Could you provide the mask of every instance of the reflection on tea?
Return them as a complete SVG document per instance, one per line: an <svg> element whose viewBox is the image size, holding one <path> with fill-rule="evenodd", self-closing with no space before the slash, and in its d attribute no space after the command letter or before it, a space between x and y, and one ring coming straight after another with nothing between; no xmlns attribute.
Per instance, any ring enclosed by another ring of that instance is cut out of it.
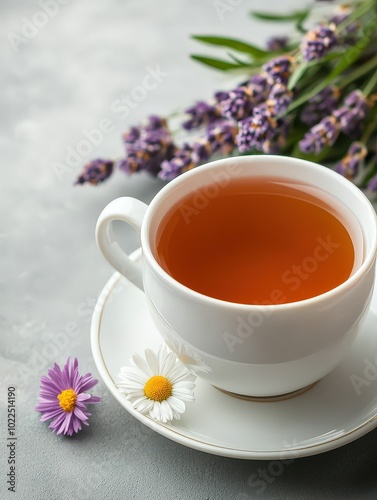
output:
<svg viewBox="0 0 377 500"><path fill-rule="evenodd" d="M213 189L209 186L184 197L165 214L158 228L156 240L156 257L163 269L182 284L205 295L227 301L246 304L279 303L300 301L329 291L347 280L351 273L354 262L354 248L350 235L326 199L315 196L304 186L270 178L234 179L224 187Z"/></svg>

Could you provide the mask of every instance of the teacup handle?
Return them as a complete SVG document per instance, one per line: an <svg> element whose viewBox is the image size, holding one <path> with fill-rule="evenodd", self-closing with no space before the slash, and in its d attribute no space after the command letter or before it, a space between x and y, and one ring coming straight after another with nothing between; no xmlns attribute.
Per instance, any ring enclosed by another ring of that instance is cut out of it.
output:
<svg viewBox="0 0 377 500"><path fill-rule="evenodd" d="M113 221L117 220L125 222L130 225L140 234L142 222L148 206L139 200L129 197L124 197L113 200L105 207L98 219L95 229L97 245L105 257L112 266L140 289L144 291L141 267L134 263L118 244L115 237L112 225Z"/></svg>

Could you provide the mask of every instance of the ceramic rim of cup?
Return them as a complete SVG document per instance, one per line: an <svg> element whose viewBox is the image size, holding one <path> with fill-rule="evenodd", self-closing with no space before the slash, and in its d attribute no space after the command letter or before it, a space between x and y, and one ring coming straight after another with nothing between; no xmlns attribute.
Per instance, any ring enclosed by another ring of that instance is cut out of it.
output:
<svg viewBox="0 0 377 500"><path fill-rule="evenodd" d="M319 295L299 301L279 304L263 305L258 305L258 308L291 308L304 307L310 303L324 300L342 292L353 286L364 276L374 263L377 251L377 220L375 211L372 205L365 195L357 187L344 177L327 167L305 160L280 156L263 155L257 156L234 157L213 161L182 174L167 185L155 196L149 206L143 222L141 233L141 239L144 257L149 263L154 271L170 286L190 294L192 298L202 301L208 301L213 304L238 308L242 310L253 308L255 305L227 301L202 294L182 284L166 272L160 265L154 255L149 242L151 231L156 229L152 227L152 222L155 222L157 209L182 186L189 184L192 178L205 175L209 172L227 164L236 164L245 165L270 163L304 168L317 171L322 180L331 179L343 187L342 191L346 190L363 205L365 216L369 216L368 222L361 221L352 211L352 207L347 207L338 197L338 200L344 208L344 213L351 213L358 223L363 235L363 246L365 250L361 265L355 271L356 263L348 279L336 287ZM305 180L284 175L284 173L274 173L273 177L285 180L296 181L305 184ZM318 182L308 184L336 198L334 194L326 190ZM368 237L372 239L367 246L366 242L367 235L363 229L369 223ZM202 188L209 184L203 183Z"/></svg>

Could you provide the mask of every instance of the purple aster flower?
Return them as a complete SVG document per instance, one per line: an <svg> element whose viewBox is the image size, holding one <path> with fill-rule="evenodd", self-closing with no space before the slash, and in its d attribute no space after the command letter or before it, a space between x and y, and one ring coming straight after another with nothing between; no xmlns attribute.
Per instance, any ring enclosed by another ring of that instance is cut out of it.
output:
<svg viewBox="0 0 377 500"><path fill-rule="evenodd" d="M45 421L53 419L49 426L54 432L71 436L73 433L77 433L82 428L82 424L88 425L87 420L90 415L87 411L86 405L100 402L102 398L86 394L86 391L90 389L96 385L98 381L92 378L90 373L83 376L80 375L78 369L78 362L76 357L72 362L69 357L62 370L55 362L54 367L48 370L48 377L42 375L41 380L39 400L38 404L35 409L43 414L40 420Z"/></svg>
<svg viewBox="0 0 377 500"><path fill-rule="evenodd" d="M312 30L308 31L303 39L301 46L301 52L303 59L307 62L320 59L334 47L337 45L338 40L335 31L335 25L331 24L327 26L321 24L317 26Z"/></svg>
<svg viewBox="0 0 377 500"><path fill-rule="evenodd" d="M340 128L338 120L333 115L323 118L320 122L309 130L299 144L301 151L307 153L311 153L313 152L317 154L321 152L325 147L333 145L338 137L340 132Z"/></svg>
<svg viewBox="0 0 377 500"><path fill-rule="evenodd" d="M109 160L96 159L90 162L84 166L83 170L77 180L75 184L80 184L89 183L95 185L101 183L107 179L111 175L113 170L114 162Z"/></svg>
<svg viewBox="0 0 377 500"><path fill-rule="evenodd" d="M262 66L262 68L266 74L269 84L281 83L285 85L287 84L291 72L292 58L288 56L280 56L273 59Z"/></svg>
<svg viewBox="0 0 377 500"><path fill-rule="evenodd" d="M162 162L160 171L157 176L164 180L169 181L180 175L180 174L192 169L197 165L193 162L192 155L193 150L191 146L186 143L182 148L176 150L174 156L170 160L166 160Z"/></svg>
<svg viewBox="0 0 377 500"><path fill-rule="evenodd" d="M219 112L218 106L209 104L203 101L199 101L193 106L185 110L185 113L191 116L190 119L183 123L182 127L187 130L190 130L198 128L203 125L212 123L218 119L220 115L220 110Z"/></svg>
<svg viewBox="0 0 377 500"><path fill-rule="evenodd" d="M228 119L232 119L238 121L250 116L252 108L254 104L252 91L251 88L244 86L240 86L227 93L227 98L222 100L220 103L221 115Z"/></svg>
<svg viewBox="0 0 377 500"><path fill-rule="evenodd" d="M262 105L255 108L252 116L240 122L239 123L239 131L236 140L237 145L240 152L245 152L252 149L263 150L263 144L273 139L276 135L279 127L279 123L276 117L272 116L266 105Z"/></svg>
<svg viewBox="0 0 377 500"><path fill-rule="evenodd" d="M277 83L271 87L271 90L266 103L272 115L278 115L285 112L292 100L293 94L283 83Z"/></svg>
<svg viewBox="0 0 377 500"><path fill-rule="evenodd" d="M310 126L316 124L323 118L331 114L338 104L341 94L340 89L332 85L326 87L312 98L311 98L303 109L300 117L302 122Z"/></svg>
<svg viewBox="0 0 377 500"><path fill-rule="evenodd" d="M371 191L373 192L377 192L377 174L376 174L369 180L367 188Z"/></svg>
<svg viewBox="0 0 377 500"><path fill-rule="evenodd" d="M164 160L172 158L175 148L166 120L155 116L151 116L148 123L144 126L138 127L133 127L122 136L126 146L126 152L127 156L118 163L119 168L128 174L145 170L155 176L160 170L161 164Z"/></svg>
<svg viewBox="0 0 377 500"><path fill-rule="evenodd" d="M267 40L267 42L266 46L268 50L273 51L282 51L286 49L288 44L289 38L285 36L275 36L277 37L272 37Z"/></svg>
<svg viewBox="0 0 377 500"><path fill-rule="evenodd" d="M346 155L342 159L335 167L335 170L342 175L349 179L354 178L357 174L360 167L363 163L366 156L368 152L366 146L362 143L357 141L352 143Z"/></svg>

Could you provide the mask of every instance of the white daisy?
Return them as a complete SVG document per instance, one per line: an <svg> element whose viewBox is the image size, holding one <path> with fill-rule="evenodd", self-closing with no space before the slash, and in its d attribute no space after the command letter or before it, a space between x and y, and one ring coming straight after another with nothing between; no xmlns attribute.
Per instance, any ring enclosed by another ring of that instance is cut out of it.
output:
<svg viewBox="0 0 377 500"><path fill-rule="evenodd" d="M175 339L170 338L167 343L169 347L176 355L179 360L190 370L195 374L204 373L210 373L212 370L202 359L200 355L196 353L185 344L180 342Z"/></svg>
<svg viewBox="0 0 377 500"><path fill-rule="evenodd" d="M149 349L145 349L145 360L137 354L132 355L131 362L135 365L131 367L122 367L118 376L122 381L117 385L135 409L160 422L166 423L174 418L179 419L186 408L185 403L193 402L195 398L193 393L195 376L191 374L181 362L162 344L157 354Z"/></svg>

